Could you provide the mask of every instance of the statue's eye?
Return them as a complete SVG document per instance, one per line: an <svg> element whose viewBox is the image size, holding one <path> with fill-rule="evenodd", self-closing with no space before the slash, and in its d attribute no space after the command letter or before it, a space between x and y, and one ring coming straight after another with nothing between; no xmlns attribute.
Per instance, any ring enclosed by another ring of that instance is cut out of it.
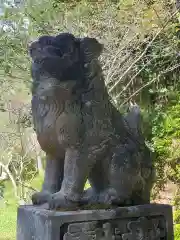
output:
<svg viewBox="0 0 180 240"><path fill-rule="evenodd" d="M54 37L50 36L43 36L39 38L39 43L43 45L43 46L48 45L52 45L53 41L54 41Z"/></svg>

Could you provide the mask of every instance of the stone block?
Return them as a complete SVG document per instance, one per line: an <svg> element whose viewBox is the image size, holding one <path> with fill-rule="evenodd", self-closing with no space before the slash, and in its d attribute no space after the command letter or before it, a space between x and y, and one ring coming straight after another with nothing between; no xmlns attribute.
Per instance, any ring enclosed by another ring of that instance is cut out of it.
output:
<svg viewBox="0 0 180 240"><path fill-rule="evenodd" d="M156 204L148 204L150 205L145 205L125 207L120 207L108 210L90 210L68 211L60 212L62 211L49 211L36 206L20 206L18 210L17 233L17 240L173 240L173 230L172 207L168 205Z"/></svg>

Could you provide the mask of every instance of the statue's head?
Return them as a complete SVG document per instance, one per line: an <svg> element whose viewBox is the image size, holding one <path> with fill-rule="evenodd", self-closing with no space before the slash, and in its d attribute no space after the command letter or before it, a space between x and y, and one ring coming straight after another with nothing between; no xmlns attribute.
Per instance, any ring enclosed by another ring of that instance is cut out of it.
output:
<svg viewBox="0 0 180 240"><path fill-rule="evenodd" d="M79 50L79 44L75 37L72 34L68 33L62 33L56 36L43 36L41 37L37 40L33 42L29 45L29 54L31 57L33 61L38 62L38 61L43 59L46 57L58 57L62 58L65 54L67 57L67 55L75 57L75 55Z"/></svg>
<svg viewBox="0 0 180 240"><path fill-rule="evenodd" d="M38 39L30 44L29 49L29 54L31 57L34 64L32 74L32 76L38 76L39 74L44 75L48 75L50 81L50 76L60 81L66 82L70 80L79 83L81 83L83 79L83 71L82 73L83 64L81 60L80 45L80 41L73 36L72 34L68 33L62 33L56 36L43 36ZM35 78L37 77L33 77L33 79Z"/></svg>
<svg viewBox="0 0 180 240"><path fill-rule="evenodd" d="M33 80L38 81L44 81L43 75L47 77L47 81L51 81L52 78L56 79L61 82L73 81L77 89L81 89L82 85L87 77L85 77L85 74L93 73L98 67L97 61L103 49L103 45L98 42L95 38L83 37L85 38L75 38L72 34L68 33L62 33L56 36L43 36L38 39L30 44L29 49L29 55L31 56L33 64L32 67L32 74ZM87 71L84 71L85 64L87 64Z"/></svg>

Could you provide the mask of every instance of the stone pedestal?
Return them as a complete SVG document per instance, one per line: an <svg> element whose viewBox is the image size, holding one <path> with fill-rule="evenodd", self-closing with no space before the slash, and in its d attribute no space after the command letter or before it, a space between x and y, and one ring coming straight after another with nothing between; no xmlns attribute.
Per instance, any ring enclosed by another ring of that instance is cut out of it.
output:
<svg viewBox="0 0 180 240"><path fill-rule="evenodd" d="M111 210L90 210L68 211L65 212L44 210L33 206L21 206L18 210L17 233L17 240L173 240L173 230L172 209L170 205L153 204L146 205L127 207L121 207Z"/></svg>

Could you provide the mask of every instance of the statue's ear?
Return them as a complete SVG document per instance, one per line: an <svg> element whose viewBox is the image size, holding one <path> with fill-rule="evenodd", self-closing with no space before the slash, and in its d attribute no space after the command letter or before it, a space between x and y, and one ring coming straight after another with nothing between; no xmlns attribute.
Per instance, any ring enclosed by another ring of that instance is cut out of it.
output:
<svg viewBox="0 0 180 240"><path fill-rule="evenodd" d="M93 38L86 37L81 40L82 41L85 53L87 52L88 53L92 54L97 57L99 57L103 50L103 46L104 48L103 44L99 43L97 39Z"/></svg>

